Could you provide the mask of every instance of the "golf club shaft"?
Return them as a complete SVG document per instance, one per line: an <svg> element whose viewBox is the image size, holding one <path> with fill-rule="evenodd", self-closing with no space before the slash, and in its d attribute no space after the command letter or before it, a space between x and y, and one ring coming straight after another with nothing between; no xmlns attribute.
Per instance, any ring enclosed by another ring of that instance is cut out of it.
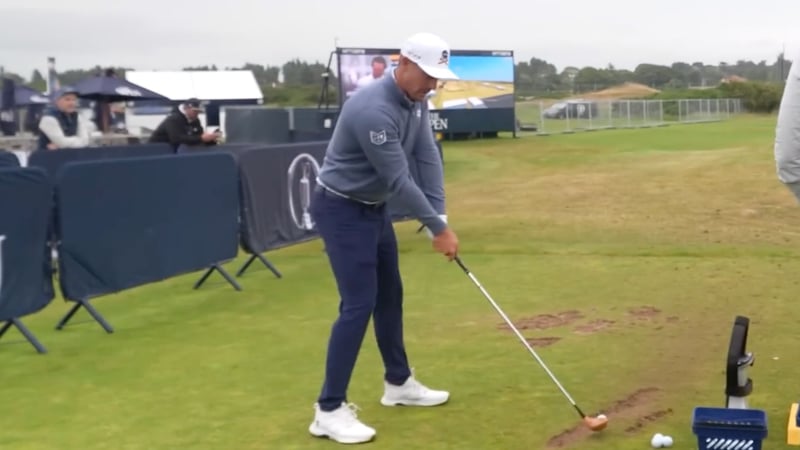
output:
<svg viewBox="0 0 800 450"><path fill-rule="evenodd" d="M578 412L582 418L585 416L574 400L549 369L533 348L529 344L525 338L518 330L507 316L493 299L489 293L485 290L479 281L464 264L457 255L454 260L479 289L494 308L512 330L527 349L549 376L572 405Z"/></svg>

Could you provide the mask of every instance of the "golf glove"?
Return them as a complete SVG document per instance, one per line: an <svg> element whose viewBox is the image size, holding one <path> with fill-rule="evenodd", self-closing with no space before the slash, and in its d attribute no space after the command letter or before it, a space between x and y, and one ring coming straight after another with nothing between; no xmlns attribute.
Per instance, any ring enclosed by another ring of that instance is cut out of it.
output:
<svg viewBox="0 0 800 450"><path fill-rule="evenodd" d="M433 239L434 235L433 234L428 227L424 227L424 229L427 235L430 239ZM447 216L446 214L442 214L438 216L443 222L447 224Z"/></svg>

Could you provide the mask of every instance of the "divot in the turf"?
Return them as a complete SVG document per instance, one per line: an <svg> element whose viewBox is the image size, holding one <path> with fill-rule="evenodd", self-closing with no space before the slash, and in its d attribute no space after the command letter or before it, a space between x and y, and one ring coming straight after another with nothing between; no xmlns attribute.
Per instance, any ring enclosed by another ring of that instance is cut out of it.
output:
<svg viewBox="0 0 800 450"><path fill-rule="evenodd" d="M585 324L579 325L574 328L574 332L581 334L593 334L608 328L616 322L612 320L602 319L597 319L589 322Z"/></svg>
<svg viewBox="0 0 800 450"><path fill-rule="evenodd" d="M652 306L643 306L639 307L628 309L629 314L639 319L644 320L654 317L661 313L660 310Z"/></svg>
<svg viewBox="0 0 800 450"><path fill-rule="evenodd" d="M513 323L519 330L532 329L548 329L568 325L584 317L582 313L576 310L570 310L552 314L541 314L536 316L523 318ZM510 330L507 324L504 322L497 326L498 329Z"/></svg>
<svg viewBox="0 0 800 450"><path fill-rule="evenodd" d="M557 337L540 337L538 338L527 338L527 342L534 347L542 348L550 346L561 340L561 338Z"/></svg>
<svg viewBox="0 0 800 450"><path fill-rule="evenodd" d="M647 406L655 400L655 395L660 390L654 386L637 390L627 397L617 401L609 407L597 412L605 414L609 417L609 428L613 428L613 423L629 423L631 416L634 420L633 425L628 425L624 428L626 433L634 433L648 424L656 421L672 413L671 409L653 411ZM588 429L581 423L550 438L547 444L548 449L568 448L580 441L588 438L595 433Z"/></svg>

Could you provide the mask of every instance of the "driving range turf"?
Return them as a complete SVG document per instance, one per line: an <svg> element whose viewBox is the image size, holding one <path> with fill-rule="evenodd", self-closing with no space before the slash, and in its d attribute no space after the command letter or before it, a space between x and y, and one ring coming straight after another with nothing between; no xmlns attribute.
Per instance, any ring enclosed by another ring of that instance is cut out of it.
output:
<svg viewBox="0 0 800 450"><path fill-rule="evenodd" d="M776 178L772 152L775 118L746 116L719 123L444 144L450 222L459 235L463 260L527 337L534 339L541 356L588 414L607 413L609 428L591 436L582 430L574 410L461 270L434 252L414 221L397 224L405 286L406 339L412 364L423 383L452 391L450 404L430 409L381 407L382 367L370 326L352 381L349 399L361 407L360 418L378 429L374 449L643 449L655 432L672 435L677 449L696 448L690 419L694 406L724 406L725 359L734 316L743 314L752 320L748 348L756 357L750 406L768 411L770 431L765 448L782 447L789 405L797 399L796 355L798 337L794 304L800 281L800 207ZM241 279L244 290L237 293L216 274L198 292L191 289L200 272L99 299L93 302L117 330L109 336L82 310L64 331L54 331L54 324L69 307L57 298L47 309L23 320L50 351L40 356L13 330L0 341L0 402L3 418L0 449L326 449L340 446L307 433L320 384L327 336L338 307L334 284L319 240L266 254L285 276L279 280L263 268L251 269ZM244 262L244 256L225 266L233 273Z"/></svg>

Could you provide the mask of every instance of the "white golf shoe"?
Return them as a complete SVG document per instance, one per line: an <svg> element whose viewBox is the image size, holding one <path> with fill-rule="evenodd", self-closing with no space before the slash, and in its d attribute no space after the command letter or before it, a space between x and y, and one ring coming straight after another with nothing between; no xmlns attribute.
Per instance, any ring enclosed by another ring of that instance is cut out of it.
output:
<svg viewBox="0 0 800 450"><path fill-rule="evenodd" d="M320 410L318 404L315 404L315 416L313 421L309 427L309 432L316 437L326 437L337 442L344 444L355 444L371 441L377 432L372 428L367 426L357 419L357 406L351 403L349 404L343 403L340 407L333 411L327 412Z"/></svg>
<svg viewBox="0 0 800 450"><path fill-rule="evenodd" d="M395 406L399 405L410 406L436 406L445 403L449 400L449 392L445 391L430 389L419 382L412 374L403 385L397 386L384 381L385 391L380 403L386 406Z"/></svg>

